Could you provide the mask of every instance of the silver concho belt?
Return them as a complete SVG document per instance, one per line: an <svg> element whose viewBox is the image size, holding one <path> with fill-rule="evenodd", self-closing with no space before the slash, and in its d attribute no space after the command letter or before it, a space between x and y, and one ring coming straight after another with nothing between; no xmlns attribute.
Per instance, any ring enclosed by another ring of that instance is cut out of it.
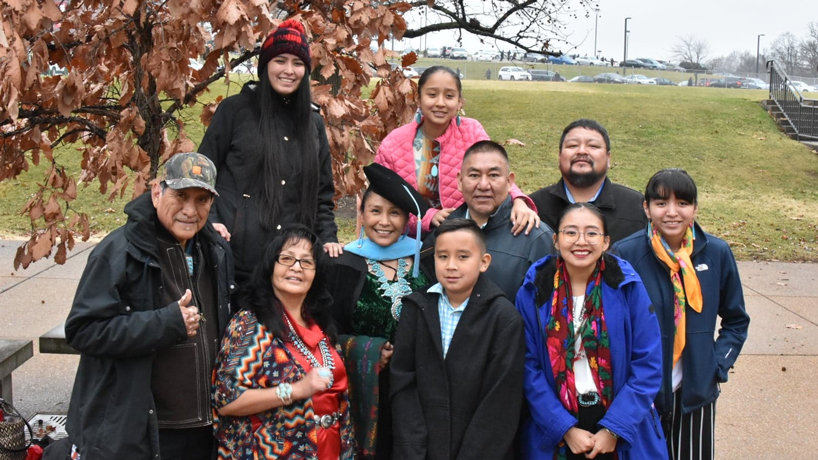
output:
<svg viewBox="0 0 818 460"><path fill-rule="evenodd" d="M321 428L327 429L334 425L338 422L339 416L337 412L327 415L314 415L314 420L317 426Z"/></svg>

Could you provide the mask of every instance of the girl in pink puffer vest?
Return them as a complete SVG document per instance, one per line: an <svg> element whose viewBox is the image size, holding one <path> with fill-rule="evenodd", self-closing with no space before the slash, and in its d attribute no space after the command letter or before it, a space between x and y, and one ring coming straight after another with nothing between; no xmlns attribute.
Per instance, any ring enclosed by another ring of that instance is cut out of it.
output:
<svg viewBox="0 0 818 460"><path fill-rule="evenodd" d="M425 234L438 225L455 209L465 202L458 188L457 174L460 170L465 151L476 142L490 138L478 120L457 116L463 105L460 76L446 66L434 66L425 70L418 81L419 107L417 116L409 123L394 130L382 141L374 161L387 167L396 172L428 199L430 208L422 218L422 229ZM516 235L522 230L530 231L539 221L534 203L513 183L510 193L514 202L512 211L513 231ZM407 226L413 230L416 226L416 219L413 214Z"/></svg>

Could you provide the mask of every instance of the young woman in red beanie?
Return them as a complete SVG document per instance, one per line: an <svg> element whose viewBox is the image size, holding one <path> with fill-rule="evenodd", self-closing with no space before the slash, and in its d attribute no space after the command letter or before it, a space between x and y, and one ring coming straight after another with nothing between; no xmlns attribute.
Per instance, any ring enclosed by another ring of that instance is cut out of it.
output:
<svg viewBox="0 0 818 460"><path fill-rule="evenodd" d="M332 199L334 192L329 148L323 120L311 100L310 83L311 57L304 27L296 20L286 20L266 38L259 53L258 74L259 80L246 83L240 93L221 102L198 150L214 162L218 171L216 187L220 196L210 212L214 226L231 244L234 256L237 280L240 284L248 279L266 246L287 223L299 223L307 226L318 234L327 253L335 258L343 249L337 241Z"/></svg>

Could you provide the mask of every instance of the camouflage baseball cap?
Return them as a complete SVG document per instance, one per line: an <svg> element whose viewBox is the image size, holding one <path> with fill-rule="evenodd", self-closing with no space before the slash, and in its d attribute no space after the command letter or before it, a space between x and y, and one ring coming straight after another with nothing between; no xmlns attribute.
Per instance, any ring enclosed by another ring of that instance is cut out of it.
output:
<svg viewBox="0 0 818 460"><path fill-rule="evenodd" d="M215 166L212 161L203 155L198 153L180 153L173 156L165 163L162 180L169 187L176 190L193 187L202 188L211 192L218 196L219 195L215 188L217 172Z"/></svg>

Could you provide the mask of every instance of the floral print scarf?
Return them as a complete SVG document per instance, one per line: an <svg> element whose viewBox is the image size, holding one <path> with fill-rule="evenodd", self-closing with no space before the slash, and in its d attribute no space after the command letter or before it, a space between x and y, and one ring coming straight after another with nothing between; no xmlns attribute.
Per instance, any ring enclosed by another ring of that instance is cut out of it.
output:
<svg viewBox="0 0 818 460"><path fill-rule="evenodd" d="M569 412L576 417L579 409L576 391L573 366L576 359L574 342L577 335L582 342L595 384L600 394L600 401L607 410L613 400L613 388L610 345L602 303L602 274L605 268L605 262L601 257L587 284L582 323L578 330L574 330L573 311L573 300L569 275L562 258L558 258L551 304L551 315L546 330L546 345L558 393L558 398ZM569 447L563 442L555 453L555 459L565 459Z"/></svg>

